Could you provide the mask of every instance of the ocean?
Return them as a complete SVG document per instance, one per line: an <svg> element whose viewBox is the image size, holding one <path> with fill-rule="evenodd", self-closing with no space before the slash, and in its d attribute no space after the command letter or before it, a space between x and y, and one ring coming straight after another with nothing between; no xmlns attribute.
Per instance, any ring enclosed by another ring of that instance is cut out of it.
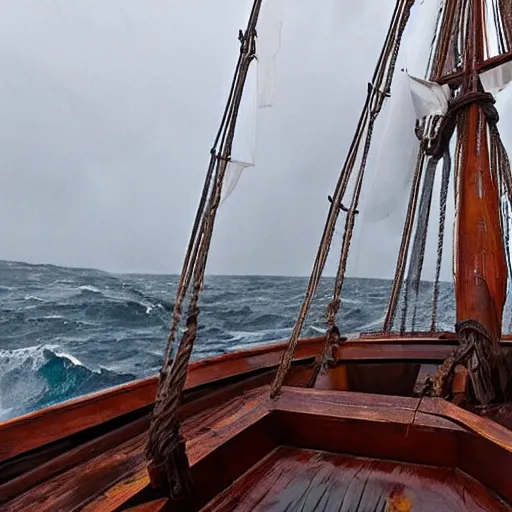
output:
<svg viewBox="0 0 512 512"><path fill-rule="evenodd" d="M0 261L0 421L68 399L157 373L160 367L167 337L178 276L166 275L114 274L96 270ZM255 276L208 276L200 304L200 329L193 356L196 360L248 347L285 340L291 331L306 288L307 278ZM339 325L343 333L378 330L382 325L391 282L386 280L349 278L345 280L344 293ZM325 278L321 282L302 336L315 336L325 332L324 313L332 292L333 279ZM453 325L453 292L448 284L441 285L439 329L450 329ZM429 325L429 315L425 314L424 327Z"/></svg>

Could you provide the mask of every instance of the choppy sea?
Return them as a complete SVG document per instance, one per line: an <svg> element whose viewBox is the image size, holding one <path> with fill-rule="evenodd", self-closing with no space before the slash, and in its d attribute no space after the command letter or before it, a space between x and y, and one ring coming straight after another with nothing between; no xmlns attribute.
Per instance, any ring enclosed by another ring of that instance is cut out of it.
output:
<svg viewBox="0 0 512 512"><path fill-rule="evenodd" d="M103 271L0 261L0 421L58 402L156 373L161 364L178 277L170 275L111 274ZM241 348L283 340L291 333L308 279L295 277L242 276L211 276L206 279L200 307L200 332L192 358L199 359L232 351ZM377 330L381 325L390 288L390 281L370 279L346 279L340 324L344 333ZM322 281L303 332L303 336L313 336L325 332L324 313L332 291L333 280L327 278ZM444 306L453 300L450 290L442 290L440 301L440 327L454 325L450 313L454 308Z"/></svg>

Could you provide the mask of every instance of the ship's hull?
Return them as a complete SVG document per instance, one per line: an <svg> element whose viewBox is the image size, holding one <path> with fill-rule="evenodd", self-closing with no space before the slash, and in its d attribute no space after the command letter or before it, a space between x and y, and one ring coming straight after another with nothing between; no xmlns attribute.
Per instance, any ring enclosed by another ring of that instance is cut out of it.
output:
<svg viewBox="0 0 512 512"><path fill-rule="evenodd" d="M431 510L429 503L435 502L437 510L511 510L512 496L512 432L500 424L470 413L439 399L413 397L413 390L423 365L440 363L452 350L456 340L450 335L401 338L368 336L344 344L333 353L338 364L319 378L315 389L306 388L314 358L323 347L323 338L300 340L294 365L279 398L271 400L268 389L284 349L283 344L242 351L194 363L189 370L184 402L181 408L184 435L196 489L189 502L169 502L149 479L143 450L158 379L140 380L0 423L0 509L25 511L112 510L294 510Z"/></svg>

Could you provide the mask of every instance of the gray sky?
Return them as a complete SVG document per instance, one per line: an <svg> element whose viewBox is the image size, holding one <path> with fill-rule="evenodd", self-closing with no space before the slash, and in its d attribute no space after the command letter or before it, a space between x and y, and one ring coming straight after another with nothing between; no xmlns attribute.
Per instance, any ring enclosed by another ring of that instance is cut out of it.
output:
<svg viewBox="0 0 512 512"><path fill-rule="evenodd" d="M72 0L4 0L0 24L0 258L127 271L174 273L179 272L209 155L209 151L224 105L238 51L237 32L245 24L252 0ZM331 193L347 150L388 25L395 0L284 0L282 42L277 61L277 93L274 106L257 114L256 166L245 170L235 191L221 208L210 259L210 273L309 275L328 208L327 195ZM368 229L351 264L352 274L388 277L394 265L396 244L402 228L392 216ZM331 256L328 271L332 273L337 259ZM335 241L341 240L341 225ZM399 156L410 156L405 149Z"/></svg>

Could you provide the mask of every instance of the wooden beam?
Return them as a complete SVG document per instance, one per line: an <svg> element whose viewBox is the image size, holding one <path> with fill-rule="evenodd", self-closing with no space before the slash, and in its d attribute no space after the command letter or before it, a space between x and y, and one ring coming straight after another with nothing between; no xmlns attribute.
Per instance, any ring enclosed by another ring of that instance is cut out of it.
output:
<svg viewBox="0 0 512 512"><path fill-rule="evenodd" d="M29 414L0 423L0 462L4 461L26 451L51 443L136 410L149 406L153 403L158 383L157 377L139 380L45 408ZM191 390L240 375L249 375L254 372L258 372L277 367L287 344L281 343L236 352L192 363L189 368L185 390ZM314 358L320 350L323 343L324 337L302 339L297 349L295 361L302 361Z"/></svg>

